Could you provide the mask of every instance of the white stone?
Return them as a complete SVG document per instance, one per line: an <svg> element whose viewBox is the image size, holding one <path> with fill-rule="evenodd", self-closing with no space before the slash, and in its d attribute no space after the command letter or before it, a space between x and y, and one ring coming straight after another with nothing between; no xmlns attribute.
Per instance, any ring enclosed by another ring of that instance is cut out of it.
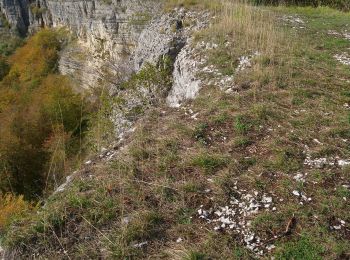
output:
<svg viewBox="0 0 350 260"><path fill-rule="evenodd" d="M139 243L132 245L136 248L140 248L145 246L149 243L146 241L144 242Z"/></svg>
<svg viewBox="0 0 350 260"><path fill-rule="evenodd" d="M275 247L274 245L269 245L265 247L267 248L266 249L269 251L273 250Z"/></svg>
<svg viewBox="0 0 350 260"><path fill-rule="evenodd" d="M350 160L338 160L338 165L342 167L346 167L346 166L350 165Z"/></svg>
<svg viewBox="0 0 350 260"><path fill-rule="evenodd" d="M296 190L295 190L291 193L296 196L300 196L300 193Z"/></svg>

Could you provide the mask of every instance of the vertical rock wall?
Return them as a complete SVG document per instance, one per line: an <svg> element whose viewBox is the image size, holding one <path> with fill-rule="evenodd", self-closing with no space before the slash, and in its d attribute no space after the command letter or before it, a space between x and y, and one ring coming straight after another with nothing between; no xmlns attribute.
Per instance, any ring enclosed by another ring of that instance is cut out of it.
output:
<svg viewBox="0 0 350 260"><path fill-rule="evenodd" d="M33 32L42 27L66 27L76 36L81 46L79 48L83 50L80 56L84 55L84 65L82 59L78 62L73 58L73 63L79 67L87 67L89 71L100 70L101 67L110 68L115 72L118 71L123 75L130 74L130 70L133 70L133 63L130 57L137 45L139 35L145 26L151 19L153 14L157 13L160 8L160 4L155 1L149 0L37 0L33 1L29 0L0 0L0 11L5 17L13 29L17 29L23 36L28 32ZM69 59L65 59L60 65L61 72L65 73L69 70L71 74L73 66L69 66ZM93 82L87 85L82 81L86 89L95 83ZM64 68L66 64L69 68Z"/></svg>
<svg viewBox="0 0 350 260"><path fill-rule="evenodd" d="M18 30L18 31L21 35L25 35L27 33L28 27L30 23L29 18L29 2L26 0L0 0L0 11L8 22L13 28Z"/></svg>

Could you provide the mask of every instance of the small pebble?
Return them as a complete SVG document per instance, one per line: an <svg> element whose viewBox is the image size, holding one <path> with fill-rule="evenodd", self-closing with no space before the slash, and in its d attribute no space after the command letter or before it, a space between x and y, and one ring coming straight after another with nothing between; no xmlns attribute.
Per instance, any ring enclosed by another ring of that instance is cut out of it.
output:
<svg viewBox="0 0 350 260"><path fill-rule="evenodd" d="M183 239L179 237L176 241L177 243L181 243L183 240Z"/></svg>

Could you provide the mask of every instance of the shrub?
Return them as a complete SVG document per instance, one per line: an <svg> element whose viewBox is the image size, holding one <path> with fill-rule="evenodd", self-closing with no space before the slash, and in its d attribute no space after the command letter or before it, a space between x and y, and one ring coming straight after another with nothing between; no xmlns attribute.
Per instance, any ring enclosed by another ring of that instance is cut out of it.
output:
<svg viewBox="0 0 350 260"><path fill-rule="evenodd" d="M20 217L22 217L30 212L34 209L34 205L31 203L25 201L23 197L24 196L17 196L10 194L7 194L0 196L0 232L2 232L16 219Z"/></svg>
<svg viewBox="0 0 350 260"><path fill-rule="evenodd" d="M57 66L58 54L61 46L60 39L61 38L60 34L52 30L44 29L29 39L27 43L22 47L18 49L10 59L12 66L10 72L14 73L15 72L19 75L19 79L23 82L27 82L42 78L48 74L56 71Z"/></svg>
<svg viewBox="0 0 350 260"><path fill-rule="evenodd" d="M0 81L7 75L10 69L9 64L8 64L6 59L0 55Z"/></svg>

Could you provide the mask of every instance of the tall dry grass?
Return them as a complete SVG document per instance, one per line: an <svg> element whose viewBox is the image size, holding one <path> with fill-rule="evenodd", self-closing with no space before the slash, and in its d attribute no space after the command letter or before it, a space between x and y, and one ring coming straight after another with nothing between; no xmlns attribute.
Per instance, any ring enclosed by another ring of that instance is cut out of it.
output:
<svg viewBox="0 0 350 260"><path fill-rule="evenodd" d="M217 6L220 2L220 8L216 8L215 11L216 22L211 27L205 31L203 33L212 38L223 38L234 43L232 47L240 51L257 51L262 54L273 56L281 46L281 44L285 44L285 35L281 27L277 26L278 21L275 14L263 8L254 6L247 0L224 0L222 1L216 0Z"/></svg>
<svg viewBox="0 0 350 260"><path fill-rule="evenodd" d="M269 82L273 85L277 86L281 77L287 80L291 78L291 72L289 64L292 59L292 52L294 48L293 40L284 27L280 25L281 19L277 14L267 8L254 6L249 0L225 0L221 1L217 0L221 5L219 9L215 9L213 15L216 19L209 28L201 32L196 33L198 40L213 41L223 45L219 48L220 52L213 55L216 60L215 56L220 55L225 51L225 55L231 59L233 64L231 70L235 70L235 62L240 58L244 56L254 56L253 61L253 65L251 69L235 76L238 85L242 82L251 82L253 86L262 86Z"/></svg>
<svg viewBox="0 0 350 260"><path fill-rule="evenodd" d="M239 47L246 50L251 50L258 51L265 54L272 55L274 54L281 40L282 35L280 30L275 25L275 16L270 12L263 9L256 8L250 5L245 1L229 1L224 4L221 21L217 26L217 28L224 33L228 33L232 35L233 42L236 42Z"/></svg>

